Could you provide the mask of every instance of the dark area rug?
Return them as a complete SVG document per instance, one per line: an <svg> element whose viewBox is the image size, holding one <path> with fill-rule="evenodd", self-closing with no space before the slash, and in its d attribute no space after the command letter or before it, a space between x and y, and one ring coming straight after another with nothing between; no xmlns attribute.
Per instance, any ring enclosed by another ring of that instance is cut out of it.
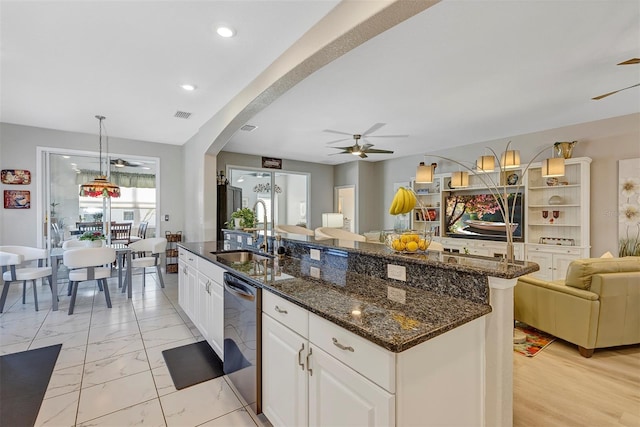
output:
<svg viewBox="0 0 640 427"><path fill-rule="evenodd" d="M34 426L56 362L62 345L62 344L0 356L0 426Z"/></svg>
<svg viewBox="0 0 640 427"><path fill-rule="evenodd" d="M175 387L178 390L224 375L223 367L223 363L206 341L202 341L195 343L162 351L163 356L169 371Z"/></svg>

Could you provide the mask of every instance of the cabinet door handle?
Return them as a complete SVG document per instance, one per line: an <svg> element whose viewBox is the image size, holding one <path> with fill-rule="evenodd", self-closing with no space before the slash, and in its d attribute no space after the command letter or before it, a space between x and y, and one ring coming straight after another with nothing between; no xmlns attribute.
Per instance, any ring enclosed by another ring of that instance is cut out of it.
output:
<svg viewBox="0 0 640 427"><path fill-rule="evenodd" d="M314 375L313 374L313 371L310 365L310 358L312 354L312 348L310 347L306 358L307 368L309 372L310 376Z"/></svg>
<svg viewBox="0 0 640 427"><path fill-rule="evenodd" d="M339 343L337 339L334 336L332 339L334 345L341 349L342 350L353 352L356 351L350 346L344 346L344 345Z"/></svg>
<svg viewBox="0 0 640 427"><path fill-rule="evenodd" d="M195 260L192 258L188 258L188 260L193 262Z"/></svg>
<svg viewBox="0 0 640 427"><path fill-rule="evenodd" d="M304 363L302 360L302 353L305 347L304 343L302 343L302 346L298 354L298 362L301 367L301 370L304 371L305 367Z"/></svg>
<svg viewBox="0 0 640 427"><path fill-rule="evenodd" d="M280 309L277 304L275 307L275 311L282 314L288 314L287 310L281 309Z"/></svg>

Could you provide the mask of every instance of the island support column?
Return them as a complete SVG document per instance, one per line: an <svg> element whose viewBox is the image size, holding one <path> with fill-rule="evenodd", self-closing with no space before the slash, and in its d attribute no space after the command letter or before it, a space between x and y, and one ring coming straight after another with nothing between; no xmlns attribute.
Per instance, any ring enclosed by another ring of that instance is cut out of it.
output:
<svg viewBox="0 0 640 427"><path fill-rule="evenodd" d="M514 326L513 309L513 299L514 289L518 278L506 279L488 276L492 312L487 316L486 329L486 384L485 407L485 427L511 427L513 423L513 330Z"/></svg>

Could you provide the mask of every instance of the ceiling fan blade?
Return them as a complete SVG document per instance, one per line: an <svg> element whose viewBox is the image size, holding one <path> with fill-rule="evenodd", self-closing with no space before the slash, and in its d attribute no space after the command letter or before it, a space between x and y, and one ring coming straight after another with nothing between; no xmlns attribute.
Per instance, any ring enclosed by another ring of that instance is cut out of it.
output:
<svg viewBox="0 0 640 427"><path fill-rule="evenodd" d="M375 145L368 143L361 145L361 150L363 151L367 150Z"/></svg>
<svg viewBox="0 0 640 427"><path fill-rule="evenodd" d="M627 87L611 92L594 97L592 100L599 100L619 92L632 88L640 86L640 83Z"/></svg>
<svg viewBox="0 0 640 427"><path fill-rule="evenodd" d="M337 131L328 129L324 129L323 132L330 133L340 134L343 135L347 135L351 137L352 137L353 134L345 132Z"/></svg>
<svg viewBox="0 0 640 427"><path fill-rule="evenodd" d="M366 150L367 153L371 153L386 154L391 154L394 152L390 150L376 149L370 149Z"/></svg>
<svg viewBox="0 0 640 427"><path fill-rule="evenodd" d="M404 135L368 135L367 138L402 138L409 137L408 133Z"/></svg>
<svg viewBox="0 0 640 427"><path fill-rule="evenodd" d="M616 65L625 65L640 64L640 58L631 58L631 59L624 61Z"/></svg>
<svg viewBox="0 0 640 427"><path fill-rule="evenodd" d="M343 150L347 151L345 152L350 152L352 151L354 147L352 146L349 146L345 147L330 147L333 148Z"/></svg>
<svg viewBox="0 0 640 427"><path fill-rule="evenodd" d="M342 138L340 139L339 139L327 142L324 144L328 145L343 141L345 141L350 139L352 138Z"/></svg>
<svg viewBox="0 0 640 427"><path fill-rule="evenodd" d="M363 152L362 151L359 155L360 158L367 158L368 156Z"/></svg>
<svg viewBox="0 0 640 427"><path fill-rule="evenodd" d="M363 137L368 135L376 131L385 125L385 123L376 123L371 127L361 134Z"/></svg>

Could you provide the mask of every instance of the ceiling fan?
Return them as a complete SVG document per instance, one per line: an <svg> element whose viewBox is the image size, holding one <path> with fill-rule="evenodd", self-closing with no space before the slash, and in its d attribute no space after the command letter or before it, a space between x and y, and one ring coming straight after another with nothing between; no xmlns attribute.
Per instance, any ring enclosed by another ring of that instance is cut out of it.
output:
<svg viewBox="0 0 640 427"><path fill-rule="evenodd" d="M140 162L131 162L118 158L120 159L114 159L110 161L110 164L116 167L138 167L142 165L142 163Z"/></svg>
<svg viewBox="0 0 640 427"><path fill-rule="evenodd" d="M592 100L599 100L619 92L632 88L640 86L640 82L636 84L632 85L618 90L603 94L592 98ZM622 62L616 65L635 65L640 64L640 58L632 58L630 59Z"/></svg>
<svg viewBox="0 0 640 427"><path fill-rule="evenodd" d="M343 138L328 142L327 145L333 144L342 141L348 140L352 138L355 140L355 144L351 146L341 147L332 147L338 149L343 150L342 152L333 154L351 154L359 156L361 158L368 158L367 154L391 154L394 152L390 150L374 149L372 144L368 143L360 144L360 140L364 141L364 137L371 138L379 137L384 138L392 137L397 138L408 137L408 135L370 135L374 132L381 128L386 123L377 123L361 134L351 134L344 132L326 129L322 131L327 132L345 135L349 135L351 138Z"/></svg>

